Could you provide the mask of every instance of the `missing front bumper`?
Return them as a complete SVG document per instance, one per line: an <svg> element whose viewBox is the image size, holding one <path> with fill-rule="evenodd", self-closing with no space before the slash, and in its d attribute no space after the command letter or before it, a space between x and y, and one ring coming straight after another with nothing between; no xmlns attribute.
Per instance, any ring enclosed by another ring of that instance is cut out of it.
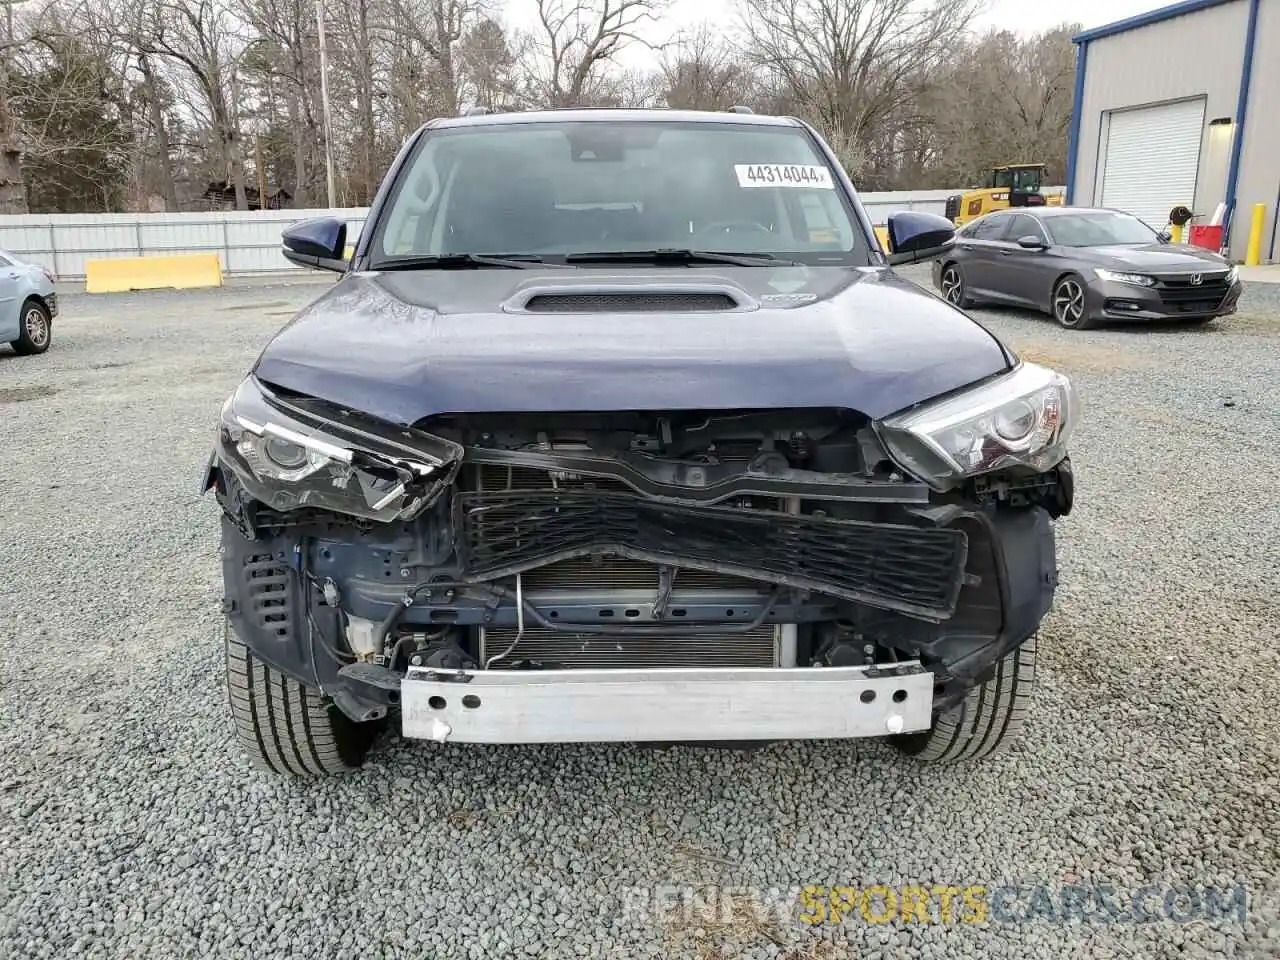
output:
<svg viewBox="0 0 1280 960"><path fill-rule="evenodd" d="M405 738L480 743L634 742L789 740L861 738L924 731L931 725L934 676L917 662L875 667L686 669L621 669L541 671L453 671L411 667L401 686L402 733Z"/></svg>

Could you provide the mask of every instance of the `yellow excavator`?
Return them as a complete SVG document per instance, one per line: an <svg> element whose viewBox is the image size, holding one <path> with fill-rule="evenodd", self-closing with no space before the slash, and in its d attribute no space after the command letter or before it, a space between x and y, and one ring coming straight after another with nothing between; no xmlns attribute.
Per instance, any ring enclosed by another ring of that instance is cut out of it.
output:
<svg viewBox="0 0 1280 960"><path fill-rule="evenodd" d="M993 169L986 185L948 198L946 202L946 216L959 226L990 212L1011 207L1063 205L1062 194L1046 195L1042 192L1042 182L1046 165L1042 163L1021 163L998 166Z"/></svg>

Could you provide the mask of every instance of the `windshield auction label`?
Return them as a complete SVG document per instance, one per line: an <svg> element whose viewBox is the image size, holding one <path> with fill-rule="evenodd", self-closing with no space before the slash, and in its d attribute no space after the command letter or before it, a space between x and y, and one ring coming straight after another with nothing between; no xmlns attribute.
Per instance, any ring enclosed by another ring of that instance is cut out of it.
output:
<svg viewBox="0 0 1280 960"><path fill-rule="evenodd" d="M776 187L790 187L828 189L835 189L829 170L825 167L816 165L770 164L736 164L734 168L740 187L747 188Z"/></svg>

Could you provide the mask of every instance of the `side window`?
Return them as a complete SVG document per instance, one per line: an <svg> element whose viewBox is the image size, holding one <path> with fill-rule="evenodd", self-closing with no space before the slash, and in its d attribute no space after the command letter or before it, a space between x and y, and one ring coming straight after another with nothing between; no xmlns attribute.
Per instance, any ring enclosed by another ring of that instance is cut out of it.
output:
<svg viewBox="0 0 1280 960"><path fill-rule="evenodd" d="M1032 236L1045 240L1044 232L1036 218L1021 214L1012 216L1011 227L1006 238L1015 242L1023 237Z"/></svg>
<svg viewBox="0 0 1280 960"><path fill-rule="evenodd" d="M12 266L13 262L4 255L0 254L0 266Z"/></svg>
<svg viewBox="0 0 1280 960"><path fill-rule="evenodd" d="M974 239L992 241L1001 239L1008 224L1008 215L995 214L983 218L975 224L973 232L970 236Z"/></svg>

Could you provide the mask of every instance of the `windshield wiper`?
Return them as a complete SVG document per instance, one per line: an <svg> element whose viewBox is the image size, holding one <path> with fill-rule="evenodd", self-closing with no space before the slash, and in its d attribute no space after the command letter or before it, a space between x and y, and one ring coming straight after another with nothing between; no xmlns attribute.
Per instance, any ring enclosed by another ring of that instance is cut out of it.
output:
<svg viewBox="0 0 1280 960"><path fill-rule="evenodd" d="M473 269L483 267L492 267L514 269L527 269L547 265L541 257L529 254L493 255L470 253L453 253L438 255L396 258L383 262L376 267L380 270L450 269Z"/></svg>
<svg viewBox="0 0 1280 960"><path fill-rule="evenodd" d="M796 266L795 262L766 253L752 254L742 254L682 249L653 249L655 250L586 252L566 254L564 258L567 263L632 263L685 265L698 264L728 264L742 266Z"/></svg>

